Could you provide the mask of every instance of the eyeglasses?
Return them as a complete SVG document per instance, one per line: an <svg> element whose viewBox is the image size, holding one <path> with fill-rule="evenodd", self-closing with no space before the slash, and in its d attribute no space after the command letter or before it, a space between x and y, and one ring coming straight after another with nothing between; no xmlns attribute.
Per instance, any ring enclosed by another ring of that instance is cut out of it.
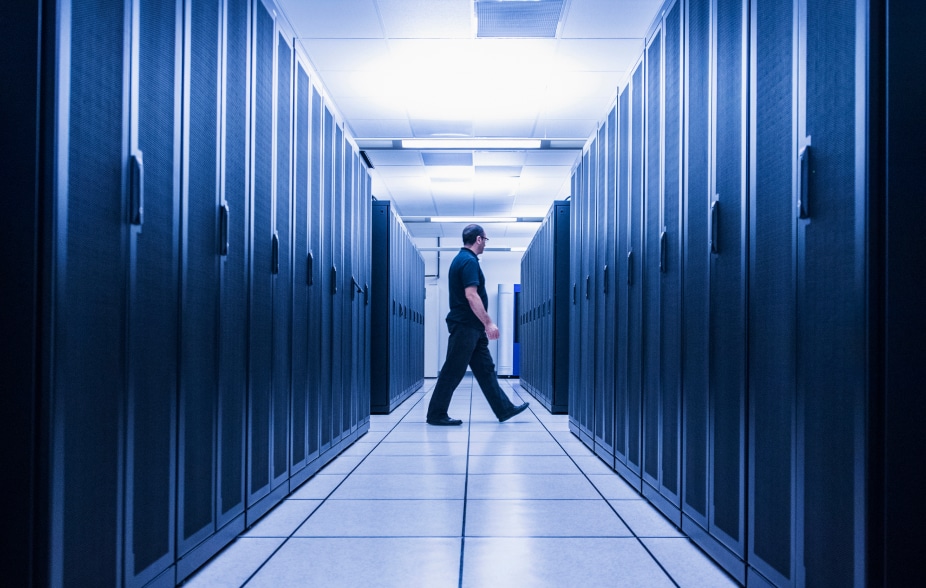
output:
<svg viewBox="0 0 926 588"><path fill-rule="evenodd" d="M481 239L486 242L490 239L484 236L480 236Z"/></svg>

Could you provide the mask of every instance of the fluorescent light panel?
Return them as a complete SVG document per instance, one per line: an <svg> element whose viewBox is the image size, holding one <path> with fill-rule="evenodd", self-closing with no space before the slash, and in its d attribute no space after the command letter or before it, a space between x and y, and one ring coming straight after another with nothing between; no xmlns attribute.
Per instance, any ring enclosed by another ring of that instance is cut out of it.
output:
<svg viewBox="0 0 926 588"><path fill-rule="evenodd" d="M519 221L517 217L483 217L461 216L435 216L430 218L430 222L435 223L511 223Z"/></svg>
<svg viewBox="0 0 926 588"><path fill-rule="evenodd" d="M410 149L539 149L541 145L541 139L402 139L402 147Z"/></svg>

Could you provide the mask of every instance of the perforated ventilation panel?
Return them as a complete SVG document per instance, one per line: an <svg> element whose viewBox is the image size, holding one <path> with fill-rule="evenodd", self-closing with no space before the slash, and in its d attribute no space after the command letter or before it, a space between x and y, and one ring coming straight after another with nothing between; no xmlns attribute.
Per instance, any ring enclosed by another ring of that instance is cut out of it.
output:
<svg viewBox="0 0 926 588"><path fill-rule="evenodd" d="M493 37L518 37L551 38L555 37L559 20L562 14L564 0L476 0L475 5L478 25L477 30L477 38Z"/></svg>

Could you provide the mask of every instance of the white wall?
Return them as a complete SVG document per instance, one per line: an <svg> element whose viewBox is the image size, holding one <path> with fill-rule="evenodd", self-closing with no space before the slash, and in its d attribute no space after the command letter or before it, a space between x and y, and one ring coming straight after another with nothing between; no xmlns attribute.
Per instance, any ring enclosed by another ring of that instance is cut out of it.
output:
<svg viewBox="0 0 926 588"><path fill-rule="evenodd" d="M449 308L449 301L447 283L447 273L457 251L443 251L439 252L423 251L422 256L425 262L425 284L439 284L439 300L437 316L430 316L431 305L426 304L425 333L426 341L438 341L438 368L443 365L446 355L446 345L449 334L445 321ZM480 257L480 265L486 279L486 288L489 300L488 312L494 321L498 319L497 301L499 283L514 284L520 283L520 266L523 252L486 251ZM437 239L416 238L414 243L419 247L438 247ZM497 343L490 340L489 349L497 365ZM461 244L460 240L448 244L449 239L442 239L441 245L445 247ZM437 377L436 373L431 374L426 372L424 377ZM513 329L513 325L505 327Z"/></svg>

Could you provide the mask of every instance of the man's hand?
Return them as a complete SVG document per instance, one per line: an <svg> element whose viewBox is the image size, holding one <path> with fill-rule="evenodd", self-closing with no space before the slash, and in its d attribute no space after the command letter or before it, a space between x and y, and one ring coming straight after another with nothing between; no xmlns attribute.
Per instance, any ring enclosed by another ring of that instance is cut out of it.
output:
<svg viewBox="0 0 926 588"><path fill-rule="evenodd" d="M499 337L499 331L498 327L494 323L490 323L485 330L487 336L489 340L497 340Z"/></svg>

